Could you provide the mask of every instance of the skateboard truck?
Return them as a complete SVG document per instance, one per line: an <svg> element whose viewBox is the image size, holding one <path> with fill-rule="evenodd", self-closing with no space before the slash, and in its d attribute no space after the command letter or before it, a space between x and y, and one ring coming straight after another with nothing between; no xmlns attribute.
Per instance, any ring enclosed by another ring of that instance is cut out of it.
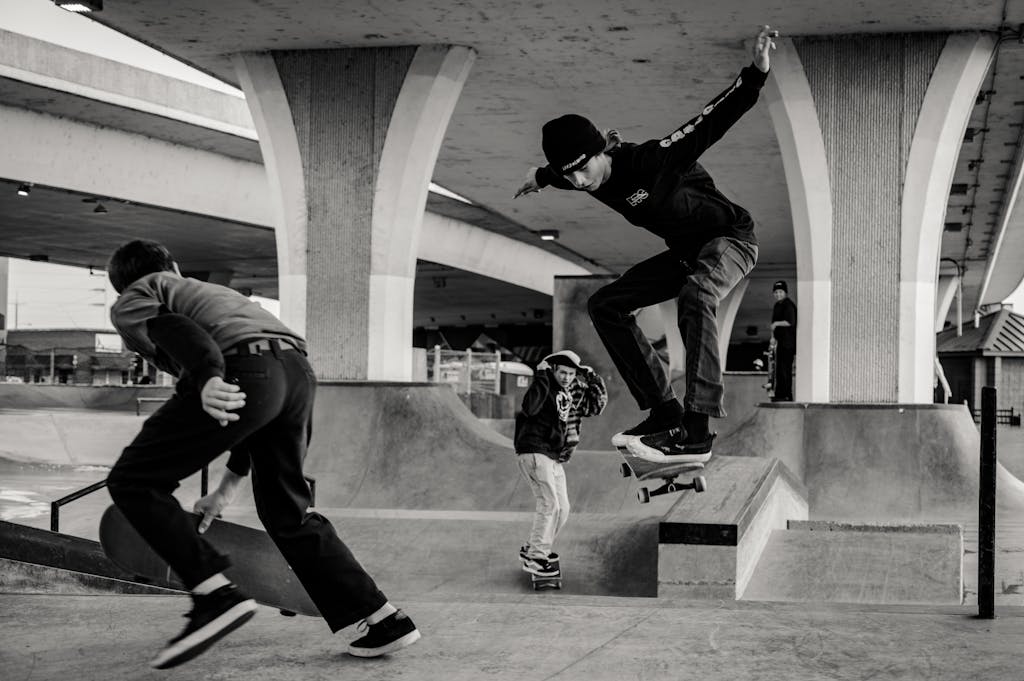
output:
<svg viewBox="0 0 1024 681"><path fill-rule="evenodd" d="M642 503L648 503L652 497L672 493L686 489L692 489L697 493L704 492L707 486L704 476L696 476L688 483L676 482L675 476L663 478L664 484L650 491L647 487L640 487L637 492L638 499Z"/></svg>
<svg viewBox="0 0 1024 681"><path fill-rule="evenodd" d="M676 478L689 470L698 470L703 468L703 464L684 465L683 469L661 475L645 473L641 479L647 479L659 476L665 483L652 490L644 486L640 487L637 491L637 496L640 503L648 503L652 497L676 492L691 488L697 493L703 493L707 488L707 483L704 476L695 476L689 483L677 482ZM621 463L620 468L623 477L630 477L636 473L628 463Z"/></svg>

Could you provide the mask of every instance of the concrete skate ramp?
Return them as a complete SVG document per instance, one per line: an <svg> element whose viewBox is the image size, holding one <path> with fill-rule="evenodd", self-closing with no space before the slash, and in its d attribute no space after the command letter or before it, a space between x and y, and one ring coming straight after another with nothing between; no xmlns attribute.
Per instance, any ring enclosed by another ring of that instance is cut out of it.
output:
<svg viewBox="0 0 1024 681"><path fill-rule="evenodd" d="M144 419L131 413L66 409L1 409L0 414L0 458L21 462L32 462L59 465L111 465L141 428Z"/></svg>
<svg viewBox="0 0 1024 681"><path fill-rule="evenodd" d="M137 397L168 399L173 392L173 387L161 386L81 386L26 384L0 383L0 409L86 409L135 412Z"/></svg>
<svg viewBox="0 0 1024 681"><path fill-rule="evenodd" d="M533 514L471 511L456 512L411 510L317 509L330 519L354 554L386 593L400 592L414 595L441 594L458 595L532 592L529 575L522 571L516 551L529 532ZM629 519L615 514L574 514L558 538L557 546L563 573L563 593L581 595L656 597L658 590L658 519Z"/></svg>
<svg viewBox="0 0 1024 681"><path fill-rule="evenodd" d="M952 520L961 522L977 518L978 506L980 435L964 405L905 405L777 403L761 405L746 423L716 445L716 452L727 455L776 457L782 461L807 485L811 518L849 520ZM998 506L1000 513L1024 514L1024 484L1000 465L997 474Z"/></svg>
<svg viewBox="0 0 1024 681"><path fill-rule="evenodd" d="M431 384L339 383L322 383L318 389L312 437L305 470L317 480L317 506L330 507L513 511L532 511L535 499L520 475L512 442L479 422L448 386ZM575 512L638 512L632 483L619 474L620 457L614 452L578 452L566 466L570 499ZM651 516L668 509L661 503L641 512Z"/></svg>

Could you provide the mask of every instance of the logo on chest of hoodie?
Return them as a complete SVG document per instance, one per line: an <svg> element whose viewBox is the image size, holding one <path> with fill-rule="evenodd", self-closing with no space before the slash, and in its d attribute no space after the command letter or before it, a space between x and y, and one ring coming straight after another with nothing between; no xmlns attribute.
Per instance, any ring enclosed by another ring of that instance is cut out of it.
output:
<svg viewBox="0 0 1024 681"><path fill-rule="evenodd" d="M636 207L647 198L649 197L649 193L643 189L639 189L626 199L631 207Z"/></svg>

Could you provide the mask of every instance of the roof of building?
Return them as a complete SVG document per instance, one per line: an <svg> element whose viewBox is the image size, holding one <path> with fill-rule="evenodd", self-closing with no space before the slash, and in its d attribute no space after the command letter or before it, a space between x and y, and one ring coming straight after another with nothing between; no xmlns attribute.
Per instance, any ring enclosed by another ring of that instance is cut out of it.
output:
<svg viewBox="0 0 1024 681"><path fill-rule="evenodd" d="M981 317L977 326L970 324L963 328L962 335L958 336L955 327L948 328L938 334L936 340L936 350L938 354L1005 355L1024 355L1024 315L1014 313L1011 309L1005 307L1000 310Z"/></svg>

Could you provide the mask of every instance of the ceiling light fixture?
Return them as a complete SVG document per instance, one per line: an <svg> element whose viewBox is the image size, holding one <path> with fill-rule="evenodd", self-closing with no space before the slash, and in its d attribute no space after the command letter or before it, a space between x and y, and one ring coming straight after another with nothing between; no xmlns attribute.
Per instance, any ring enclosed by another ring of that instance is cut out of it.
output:
<svg viewBox="0 0 1024 681"><path fill-rule="evenodd" d="M81 14L102 11L102 0L79 0L74 2L63 0L54 0L57 6L67 11Z"/></svg>
<svg viewBox="0 0 1024 681"><path fill-rule="evenodd" d="M22 183L17 190L17 194L24 197L29 195L31 191L31 185L28 183Z"/></svg>
<svg viewBox="0 0 1024 681"><path fill-rule="evenodd" d="M554 241L559 239L559 232L556 230L539 230L537 233L542 240L547 241Z"/></svg>

